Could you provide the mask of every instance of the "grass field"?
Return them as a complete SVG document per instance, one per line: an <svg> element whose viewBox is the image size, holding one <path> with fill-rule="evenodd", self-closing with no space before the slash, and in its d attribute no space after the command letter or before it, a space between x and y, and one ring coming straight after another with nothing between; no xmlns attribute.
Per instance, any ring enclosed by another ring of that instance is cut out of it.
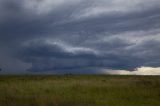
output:
<svg viewBox="0 0 160 106"><path fill-rule="evenodd" d="M0 106L160 106L160 76L122 76L92 75L83 75L75 76L67 75L61 76L0 76Z"/></svg>

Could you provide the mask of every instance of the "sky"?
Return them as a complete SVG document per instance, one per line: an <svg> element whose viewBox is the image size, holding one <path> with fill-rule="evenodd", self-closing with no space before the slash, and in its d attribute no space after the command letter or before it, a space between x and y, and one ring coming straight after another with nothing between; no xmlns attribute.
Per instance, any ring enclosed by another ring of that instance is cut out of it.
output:
<svg viewBox="0 0 160 106"><path fill-rule="evenodd" d="M0 67L1 69L0 74L66 74L70 73L77 74L116 74L139 75L160 75L160 4L160 0L0 0Z"/></svg>

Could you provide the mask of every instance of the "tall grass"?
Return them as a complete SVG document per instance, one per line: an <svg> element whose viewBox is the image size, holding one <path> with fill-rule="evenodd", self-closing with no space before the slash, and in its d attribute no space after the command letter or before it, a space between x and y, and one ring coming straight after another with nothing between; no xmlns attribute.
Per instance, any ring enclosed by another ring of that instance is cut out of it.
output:
<svg viewBox="0 0 160 106"><path fill-rule="evenodd" d="M67 76L0 76L0 106L160 106L160 76L116 76L94 75L86 76L81 75L77 76L65 75Z"/></svg>

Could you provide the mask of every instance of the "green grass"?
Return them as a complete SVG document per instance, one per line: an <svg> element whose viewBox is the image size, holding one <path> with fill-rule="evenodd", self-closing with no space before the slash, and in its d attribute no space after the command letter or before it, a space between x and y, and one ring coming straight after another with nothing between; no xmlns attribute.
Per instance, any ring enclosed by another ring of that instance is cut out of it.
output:
<svg viewBox="0 0 160 106"><path fill-rule="evenodd" d="M75 76L67 75L61 76L0 76L0 106L160 106L160 76L118 76L96 75L83 75Z"/></svg>

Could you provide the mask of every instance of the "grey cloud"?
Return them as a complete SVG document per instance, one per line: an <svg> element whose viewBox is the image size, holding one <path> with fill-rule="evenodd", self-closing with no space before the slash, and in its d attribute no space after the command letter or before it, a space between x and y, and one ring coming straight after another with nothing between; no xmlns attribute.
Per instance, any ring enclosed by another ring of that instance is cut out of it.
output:
<svg viewBox="0 0 160 106"><path fill-rule="evenodd" d="M4 52L3 55L15 58L26 63L32 64L31 68L26 65L30 71L47 71L62 70L61 73L65 70L78 70L77 73L84 70L88 72L94 72L98 73L97 70L103 68L113 69L117 70L122 69L129 70L133 70L138 67L144 66L160 67L159 54L159 48L160 40L154 40L160 38L160 31L156 31L160 29L160 14L159 1L155 0L151 1L147 0L135 0L135 2L124 0L121 1L117 0L108 1L104 0L80 0L76 1L72 0L67 1L63 0L55 1L46 0L42 1L36 0L0 0L0 50ZM46 40L51 41L46 43Z"/></svg>
<svg viewBox="0 0 160 106"><path fill-rule="evenodd" d="M18 52L22 55L18 55L20 59L29 63L32 63L32 67L28 70L33 71L53 70L76 69L81 69L90 67L103 68L122 69L132 70L138 66L142 64L142 61L138 61L141 60L135 56L132 56L126 52L130 52L128 51L122 50L128 45L122 45L124 44L121 42L117 43L122 46L119 46L119 48L114 44L110 44L110 45L106 43L107 47L108 46L106 50L104 46L104 48L105 50L98 53L88 50L89 49L85 50L85 48L80 49L78 52L75 52L74 49L77 50L82 47L79 47L75 49L75 47L65 47L61 46L58 44L49 44L41 42L40 43L33 43L29 45L26 47L22 47L22 52ZM116 49L111 49L114 48L113 46L117 47ZM124 54L120 54L120 52L123 53L124 51ZM116 40L114 40L110 42L114 42ZM128 44L129 47L132 44ZM68 51L69 48L72 51Z"/></svg>

